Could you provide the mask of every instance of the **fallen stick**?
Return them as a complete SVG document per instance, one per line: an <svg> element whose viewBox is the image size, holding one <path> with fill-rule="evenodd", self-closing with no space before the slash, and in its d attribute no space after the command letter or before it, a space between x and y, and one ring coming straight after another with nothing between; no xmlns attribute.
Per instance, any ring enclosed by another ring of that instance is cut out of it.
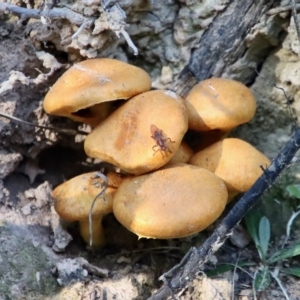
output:
<svg viewBox="0 0 300 300"><path fill-rule="evenodd" d="M234 228L242 219L249 210L256 204L263 193L267 191L281 173L285 169L293 163L295 154L300 148L300 128L297 128L294 134L290 140L280 152L270 165L259 178L251 188L235 205L213 233L204 243L200 248L192 247L185 256L180 263L167 272L162 275L159 279L163 281L164 285L154 294L148 300L158 300L163 299L168 296L173 296L173 299L176 299L174 294L186 287L189 282L194 278L197 273L201 271L201 267L208 261L209 257L219 249L230 235L231 235Z"/></svg>
<svg viewBox="0 0 300 300"><path fill-rule="evenodd" d="M20 16L21 18L25 18L26 19L31 18L40 19L42 16L47 18L54 19L65 19L69 20L72 24L79 26L83 23L88 23L92 24L95 20L94 18L87 18L78 13L75 12L65 7L63 8L53 8L50 10L43 10L43 11L36 9L32 9L21 7L7 3L0 3L0 11L7 11Z"/></svg>

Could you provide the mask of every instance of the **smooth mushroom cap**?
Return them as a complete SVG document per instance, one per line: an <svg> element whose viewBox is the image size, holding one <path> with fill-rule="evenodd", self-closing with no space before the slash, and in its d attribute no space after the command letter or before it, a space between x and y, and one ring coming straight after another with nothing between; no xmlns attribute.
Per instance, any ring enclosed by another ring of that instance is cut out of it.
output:
<svg viewBox="0 0 300 300"><path fill-rule="evenodd" d="M91 172L77 176L63 183L55 188L52 194L54 202L54 207L58 215L63 219L70 221L79 221L80 233L87 244L89 241L89 234L88 219L91 206L95 198L102 190L103 179L96 176L96 172ZM115 192L118 186L119 186L123 179L121 175L110 171L106 176L108 180L108 186L103 197L98 197L92 210L93 223L93 246L102 246L104 243L104 235L101 222L103 217L112 211L112 203Z"/></svg>
<svg viewBox="0 0 300 300"><path fill-rule="evenodd" d="M170 164L156 171L140 176L125 179L119 187L114 197L113 209L115 216L119 222L129 230L141 237L164 239L178 238L187 236L198 232L204 229L214 222L221 214L225 207L227 200L227 191L223 181L214 174L207 170L186 164Z"/></svg>
<svg viewBox="0 0 300 300"><path fill-rule="evenodd" d="M119 108L93 130L87 137L84 144L85 153L90 157L97 158L112 164L131 174L139 175L161 167L167 163L175 153L180 145L187 128L188 119L184 100L173 92L160 90L154 90L136 96Z"/></svg>
<svg viewBox="0 0 300 300"><path fill-rule="evenodd" d="M263 154L251 145L248 143L242 140L234 138L227 138L218 142L217 142L206 148L194 154L189 161L190 164L207 169L214 173L224 181L229 193L235 195L239 193L247 191L263 173L263 171L261 167L266 168L270 165L270 160Z"/></svg>
<svg viewBox="0 0 300 300"><path fill-rule="evenodd" d="M74 65L61 76L49 91L45 97L44 102L44 109L49 114L68 117L76 121L88 123L94 126L108 116L112 111L113 107L112 103L107 101L128 99L140 93L150 90L151 86L151 78L144 70L129 64L117 60L106 58L98 58L83 61Z"/></svg>
<svg viewBox="0 0 300 300"><path fill-rule="evenodd" d="M209 130L219 129L223 131L229 131L235 127L251 120L255 114L256 108L256 101L250 89L241 83L236 81L222 78L212 78L203 81L194 86L186 98L187 102L187 107L189 118L189 128L198 131L211 131Z"/></svg>

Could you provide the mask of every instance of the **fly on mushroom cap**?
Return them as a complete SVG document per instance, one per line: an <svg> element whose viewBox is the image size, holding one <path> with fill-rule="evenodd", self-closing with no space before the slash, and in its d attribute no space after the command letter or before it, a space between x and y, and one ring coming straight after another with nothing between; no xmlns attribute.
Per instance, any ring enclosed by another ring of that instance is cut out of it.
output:
<svg viewBox="0 0 300 300"><path fill-rule="evenodd" d="M96 172L91 172L77 176L63 183L55 188L52 195L54 202L54 207L57 213L61 218L71 222L75 221L79 221L79 227L81 235L87 244L89 241L89 213L93 202L96 196L100 194L104 187L101 183L105 182L97 176ZM103 197L98 197L92 211L92 228L93 234L92 238L93 246L98 247L103 246L105 242L103 229L101 223L103 217L112 211L112 201L116 190L122 181L123 179L120 174L110 172L106 175L108 182L108 184Z"/></svg>
<svg viewBox="0 0 300 300"><path fill-rule="evenodd" d="M221 214L225 207L228 195L225 185L221 179L209 171L201 168L185 164L170 164L162 168L153 172L143 175L124 179L116 192L113 203L113 208L114 214L118 221L129 230L141 237L150 238L167 239L184 237L198 232L204 229L214 222Z"/></svg>
<svg viewBox="0 0 300 300"><path fill-rule="evenodd" d="M229 201L237 194L247 191L263 173L262 167L265 168L270 165L270 160L263 154L251 145L244 141L234 138L228 138L221 141L217 142L206 148L194 154L191 158L189 163L193 165L207 169L214 173L224 181L229 193Z"/></svg>
<svg viewBox="0 0 300 300"><path fill-rule="evenodd" d="M173 92L169 91L156 90L143 93L136 96L119 108L93 130L87 137L84 144L84 148L86 153L89 157L101 159L114 165L131 174L139 175L161 167L167 163L176 152L187 129L187 114L184 100Z"/></svg>
<svg viewBox="0 0 300 300"><path fill-rule="evenodd" d="M113 108L111 101L116 100L126 100L140 93L150 90L151 86L151 79L145 71L132 65L117 60L105 58L100 58L83 61L74 65L61 76L49 91L44 100L44 108L47 113L55 115L68 117L76 121L88 123L94 126L104 119L112 112Z"/></svg>
<svg viewBox="0 0 300 300"><path fill-rule="evenodd" d="M254 116L256 109L256 101L250 89L241 83L236 81L222 78L212 78L203 81L194 86L186 98L187 102L187 107L189 118L189 128L198 131L208 131L216 129L224 131L228 131L239 125L250 121Z"/></svg>

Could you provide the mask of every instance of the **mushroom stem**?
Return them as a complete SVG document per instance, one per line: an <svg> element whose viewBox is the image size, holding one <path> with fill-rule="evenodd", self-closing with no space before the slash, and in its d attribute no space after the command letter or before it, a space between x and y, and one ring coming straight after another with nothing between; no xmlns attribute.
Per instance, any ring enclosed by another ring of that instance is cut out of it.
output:
<svg viewBox="0 0 300 300"><path fill-rule="evenodd" d="M105 245L105 238L104 231L102 225L102 217L97 216L92 218L92 245L89 246L97 247L101 247ZM90 244L90 242L89 219L79 220L79 226L80 234L84 241L88 244Z"/></svg>

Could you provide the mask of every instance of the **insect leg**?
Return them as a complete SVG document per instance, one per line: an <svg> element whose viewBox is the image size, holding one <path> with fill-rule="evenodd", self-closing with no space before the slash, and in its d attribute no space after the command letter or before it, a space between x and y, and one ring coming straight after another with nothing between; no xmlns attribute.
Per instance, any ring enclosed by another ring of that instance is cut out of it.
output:
<svg viewBox="0 0 300 300"><path fill-rule="evenodd" d="M167 138L166 141L168 141L172 143L175 143L175 141L173 141L169 138Z"/></svg>
<svg viewBox="0 0 300 300"><path fill-rule="evenodd" d="M154 145L152 148L153 151L159 151L154 149L157 147L159 147L159 145Z"/></svg>
<svg viewBox="0 0 300 300"><path fill-rule="evenodd" d="M159 145L154 145L152 148L153 152L154 150L153 156L159 151L161 151ZM157 148L158 146L158 150ZM156 149L157 149L157 150L156 151Z"/></svg>

